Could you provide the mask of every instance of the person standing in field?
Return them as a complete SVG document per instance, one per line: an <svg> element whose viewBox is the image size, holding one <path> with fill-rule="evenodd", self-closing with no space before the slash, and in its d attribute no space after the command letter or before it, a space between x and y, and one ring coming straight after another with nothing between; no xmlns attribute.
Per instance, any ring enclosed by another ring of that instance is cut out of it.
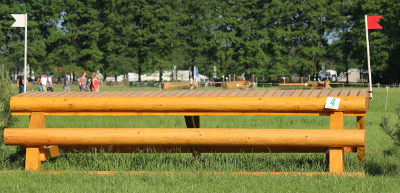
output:
<svg viewBox="0 0 400 193"><path fill-rule="evenodd" d="M70 74L68 72L64 78L64 91L69 92L70 92L69 83Z"/></svg>
<svg viewBox="0 0 400 193"><path fill-rule="evenodd" d="M80 83L81 91L88 91L87 86L87 81L86 72L83 72L81 77L80 78Z"/></svg>
<svg viewBox="0 0 400 193"><path fill-rule="evenodd" d="M93 81L92 79L93 83L93 89L96 93L97 92L99 91L99 87L98 76L96 73L92 73L95 75L92 75L93 79L92 77Z"/></svg>
<svg viewBox="0 0 400 193"><path fill-rule="evenodd" d="M17 78L17 85L19 89L19 94L24 92L25 84L24 76L24 72L23 70ZM29 83L28 81L26 85L29 85Z"/></svg>
<svg viewBox="0 0 400 193"><path fill-rule="evenodd" d="M42 88L41 82L40 82L43 75L44 74L39 74L39 76L36 82L38 84L38 88L41 93L43 91Z"/></svg>
<svg viewBox="0 0 400 193"><path fill-rule="evenodd" d="M50 76L48 77L47 84L47 90L48 90L52 92L54 92L54 89L52 85L52 79L54 75L52 74L54 73L50 73Z"/></svg>
<svg viewBox="0 0 400 193"><path fill-rule="evenodd" d="M40 83L42 87L43 92L47 92L47 75L45 74L44 73L40 80Z"/></svg>

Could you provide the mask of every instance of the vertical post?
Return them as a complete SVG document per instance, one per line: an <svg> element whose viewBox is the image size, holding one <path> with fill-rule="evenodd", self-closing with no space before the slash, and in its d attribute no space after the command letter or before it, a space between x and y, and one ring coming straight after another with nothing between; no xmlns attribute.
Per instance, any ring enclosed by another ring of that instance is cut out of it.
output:
<svg viewBox="0 0 400 193"><path fill-rule="evenodd" d="M200 117L198 116L185 116L184 115L187 128L200 128ZM196 164L200 158L200 152L199 152L197 147L193 147L193 151L192 154L195 161Z"/></svg>
<svg viewBox="0 0 400 193"><path fill-rule="evenodd" d="M365 22L366 36L367 52L368 69L369 77L369 87L370 99L373 99L372 92L372 79L371 75L370 58L369 42L368 31L368 17L369 16L365 15ZM361 74L361 71L360 72Z"/></svg>
<svg viewBox="0 0 400 193"><path fill-rule="evenodd" d="M28 91L27 90L27 76L26 78L27 74L27 24L28 24L27 22L28 18L27 20L28 15L26 13L25 15L25 41L24 58L24 92Z"/></svg>
<svg viewBox="0 0 400 193"><path fill-rule="evenodd" d="M365 147L358 147L357 150L357 154L358 160L361 165L363 165L365 160L364 158L365 152ZM360 129L365 130L365 116L357 116L357 129Z"/></svg>
<svg viewBox="0 0 400 193"><path fill-rule="evenodd" d="M41 164L40 152L39 147L26 147L25 169L26 170L36 171L40 170ZM45 117L43 112L33 112L30 117L29 129L30 128L45 128Z"/></svg>
<svg viewBox="0 0 400 193"><path fill-rule="evenodd" d="M329 165L330 173L340 173L344 172L344 148L342 147L335 147L329 149ZM330 129L344 129L344 119L343 112L334 112L330 114Z"/></svg>

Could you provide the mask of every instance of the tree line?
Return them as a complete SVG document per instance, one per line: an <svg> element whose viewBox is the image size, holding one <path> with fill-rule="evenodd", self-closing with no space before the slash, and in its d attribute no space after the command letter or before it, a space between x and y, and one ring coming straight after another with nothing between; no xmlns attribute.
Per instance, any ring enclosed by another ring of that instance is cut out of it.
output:
<svg viewBox="0 0 400 193"><path fill-rule="evenodd" d="M400 26L399 19L400 1L386 0L162 0L37 0L23 1L0 0L0 63L5 64L10 72L23 69L24 35L24 28L10 28L14 21L10 14L28 13L28 63L37 73L51 71L59 75L68 72L99 71L106 75L117 75L135 72L142 74L157 71L172 70L174 65L179 69L188 69L195 65L199 68L200 73L213 77L213 66L217 67L218 76L244 73L246 78L250 78L254 73L257 77L275 82L280 76L290 76L293 72L303 76L317 74L324 62L328 69L336 69L339 73L355 67L367 70L364 15L384 15L380 22L384 30L369 30L372 69L374 82L399 82L400 54Z"/></svg>

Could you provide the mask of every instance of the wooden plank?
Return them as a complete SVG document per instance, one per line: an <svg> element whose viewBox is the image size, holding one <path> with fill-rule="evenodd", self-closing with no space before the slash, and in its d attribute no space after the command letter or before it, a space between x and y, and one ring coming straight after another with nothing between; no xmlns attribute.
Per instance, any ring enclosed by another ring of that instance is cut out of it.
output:
<svg viewBox="0 0 400 193"><path fill-rule="evenodd" d="M360 91L359 89L352 89L350 92L349 96L358 96L358 95Z"/></svg>
<svg viewBox="0 0 400 193"><path fill-rule="evenodd" d="M232 92L227 95L227 97L234 97L240 93L242 91L240 90L233 90Z"/></svg>
<svg viewBox="0 0 400 193"><path fill-rule="evenodd" d="M207 91L194 91L196 92L192 95L190 96L197 96L197 97L202 95L202 94L206 92Z"/></svg>
<svg viewBox="0 0 400 193"><path fill-rule="evenodd" d="M22 93L21 93L15 96L16 97L22 97L27 95L33 92L24 92Z"/></svg>
<svg viewBox="0 0 400 193"><path fill-rule="evenodd" d="M163 97L167 95L173 91L164 91L159 94L155 96L157 97Z"/></svg>
<svg viewBox="0 0 400 193"><path fill-rule="evenodd" d="M225 92L223 90L219 90L217 91L216 91L210 94L209 97L215 97L222 93L223 92Z"/></svg>
<svg viewBox="0 0 400 193"><path fill-rule="evenodd" d="M323 90L319 96L320 97L328 97L330 95L331 91L329 90Z"/></svg>
<svg viewBox="0 0 400 193"><path fill-rule="evenodd" d="M140 95L144 93L146 91L138 91L134 93L133 92L130 96L129 94L128 97L135 97Z"/></svg>
<svg viewBox="0 0 400 193"><path fill-rule="evenodd" d="M267 90L262 90L260 91L253 96L255 97L262 97L269 91Z"/></svg>
<svg viewBox="0 0 400 193"><path fill-rule="evenodd" d="M111 96L114 97L120 97L126 94L127 93L131 92L129 91L115 91L115 94Z"/></svg>
<svg viewBox="0 0 400 193"><path fill-rule="evenodd" d="M331 97L335 97L339 96L340 92L340 90L332 90L332 91L329 96Z"/></svg>
<svg viewBox="0 0 400 193"><path fill-rule="evenodd" d="M298 97L302 94L303 90L296 90L292 93L291 97Z"/></svg>
<svg viewBox="0 0 400 193"><path fill-rule="evenodd" d="M119 91L111 91L103 95L103 97L112 97L119 94L121 92Z"/></svg>
<svg viewBox="0 0 400 193"><path fill-rule="evenodd" d="M190 91L185 91L187 90L183 91L179 91L176 95L173 96L176 97L180 97L184 95Z"/></svg>
<svg viewBox="0 0 400 193"><path fill-rule="evenodd" d="M163 92L164 91L151 91L151 93L145 96L148 97L154 97L159 94Z"/></svg>
<svg viewBox="0 0 400 193"><path fill-rule="evenodd" d="M363 97L370 97L368 95L369 93L367 89L362 89L359 94L358 96Z"/></svg>
<svg viewBox="0 0 400 193"><path fill-rule="evenodd" d="M350 91L348 90L342 90L339 96L340 97L344 97L349 95Z"/></svg>
<svg viewBox="0 0 400 193"><path fill-rule="evenodd" d="M171 97L176 95L179 91L171 91L166 95L163 97Z"/></svg>
<svg viewBox="0 0 400 193"><path fill-rule="evenodd" d="M121 92L120 97L127 97L134 94L135 93L137 92L135 91L123 91L125 92Z"/></svg>
<svg viewBox="0 0 400 193"><path fill-rule="evenodd" d="M183 95L181 96L183 97L187 97L191 96L196 92L194 91L189 91Z"/></svg>
<svg viewBox="0 0 400 193"><path fill-rule="evenodd" d="M22 96L27 97L34 96L43 92L35 91L33 92L26 92L26 94Z"/></svg>
<svg viewBox="0 0 400 193"><path fill-rule="evenodd" d="M260 90L252 90L245 95L247 97L252 97L256 95Z"/></svg>
<svg viewBox="0 0 400 193"><path fill-rule="evenodd" d="M56 94L52 95L54 97L59 96L65 93L63 92L65 91L62 91L58 92L53 92Z"/></svg>
<svg viewBox="0 0 400 193"><path fill-rule="evenodd" d="M229 93L233 92L233 90L226 90L222 92L216 97L226 97Z"/></svg>
<svg viewBox="0 0 400 193"><path fill-rule="evenodd" d="M281 97L286 90L279 90L272 96L275 97Z"/></svg>
<svg viewBox="0 0 400 193"><path fill-rule="evenodd" d="M249 93L251 91L249 90L243 90L237 95L235 96L238 97L243 97Z"/></svg>
<svg viewBox="0 0 400 193"><path fill-rule="evenodd" d="M283 93L282 97L289 97L293 94L294 90L287 90Z"/></svg>
<svg viewBox="0 0 400 193"><path fill-rule="evenodd" d="M156 91L144 91L144 92L136 96L139 97L145 97L149 95L150 95Z"/></svg>
<svg viewBox="0 0 400 193"><path fill-rule="evenodd" d="M202 97L207 97L214 93L215 92L217 91L214 90L212 91L207 91L200 95Z"/></svg>
<svg viewBox="0 0 400 193"><path fill-rule="evenodd" d="M303 97L307 97L311 94L312 90L307 90L303 91L303 93L299 96Z"/></svg>
<svg viewBox="0 0 400 193"><path fill-rule="evenodd" d="M309 97L318 97L319 95L322 91L323 90L313 90L311 94L310 93Z"/></svg>
<svg viewBox="0 0 400 193"><path fill-rule="evenodd" d="M344 148L339 146L340 147L331 147L329 151L329 168L331 173L342 173L345 171L344 168ZM343 112L333 112L330 117L330 130L339 130L343 131L344 129L344 121Z"/></svg>
<svg viewBox="0 0 400 193"><path fill-rule="evenodd" d="M264 97L271 97L278 91L276 90L269 90L268 93L264 94L263 98Z"/></svg>

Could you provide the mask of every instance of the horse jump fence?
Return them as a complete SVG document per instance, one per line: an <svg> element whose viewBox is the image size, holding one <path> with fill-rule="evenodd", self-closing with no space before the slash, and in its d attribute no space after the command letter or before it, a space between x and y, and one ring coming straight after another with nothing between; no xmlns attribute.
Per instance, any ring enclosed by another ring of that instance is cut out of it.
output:
<svg viewBox="0 0 400 193"><path fill-rule="evenodd" d="M52 93L34 92L23 93L12 97L10 103L13 116L30 116L29 128L7 128L4 132L5 144L26 146L26 153L25 170L39 171L42 167L42 162L59 155L61 149L66 152L74 150L90 150L95 147L104 147L113 146L108 151L131 153L141 151L151 147L160 152L175 152L192 153L195 157L203 153L232 153L236 152L253 153L327 153L327 160L329 164L329 173L338 174L344 174L344 153L357 153L360 162L364 161L365 141L365 117L368 107L368 90L354 90L243 90L191 91L138 91L85 93L87 92L56 92ZM45 128L45 120L46 116L184 116L187 128ZM200 116L330 116L330 129L262 129L200 128ZM340 107L336 110L324 108L327 97L333 97L340 98ZM344 130L344 116L357 116L356 128Z"/></svg>

